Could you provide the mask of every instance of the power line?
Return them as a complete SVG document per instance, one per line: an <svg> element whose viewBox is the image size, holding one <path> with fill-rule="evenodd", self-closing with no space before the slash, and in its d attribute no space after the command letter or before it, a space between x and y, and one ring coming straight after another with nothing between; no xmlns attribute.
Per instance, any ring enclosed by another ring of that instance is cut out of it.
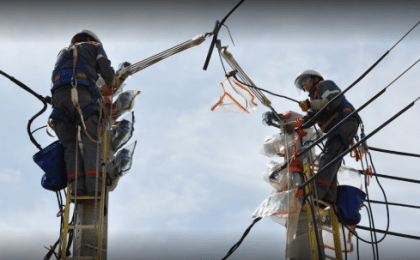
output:
<svg viewBox="0 0 420 260"><path fill-rule="evenodd" d="M411 153L401 152L389 150L378 148L373 147L369 146L369 150L380 152L393 154L407 156L416 157L420 157L420 155L419 154L415 154Z"/></svg>

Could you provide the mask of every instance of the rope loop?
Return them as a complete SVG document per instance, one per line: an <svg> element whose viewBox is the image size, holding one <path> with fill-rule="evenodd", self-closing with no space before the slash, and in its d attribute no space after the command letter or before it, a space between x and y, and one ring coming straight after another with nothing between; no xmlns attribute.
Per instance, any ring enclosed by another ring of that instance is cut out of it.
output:
<svg viewBox="0 0 420 260"><path fill-rule="evenodd" d="M299 137L300 138L301 138L307 135L307 133L303 130L301 129L302 125L301 119L298 117L296 117L295 120L296 121L297 131L296 131Z"/></svg>
<svg viewBox="0 0 420 260"><path fill-rule="evenodd" d="M373 177L373 173L372 166L368 166L368 168L367 169L363 171L365 175L370 176L371 179Z"/></svg>

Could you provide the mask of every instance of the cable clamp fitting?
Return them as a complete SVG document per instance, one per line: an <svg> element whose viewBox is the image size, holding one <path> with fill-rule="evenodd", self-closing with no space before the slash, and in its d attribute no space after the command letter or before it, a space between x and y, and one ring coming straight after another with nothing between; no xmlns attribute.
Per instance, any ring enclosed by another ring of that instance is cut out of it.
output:
<svg viewBox="0 0 420 260"><path fill-rule="evenodd" d="M368 167L365 171L364 169L364 174L370 176L372 178L373 177L373 173L372 166L368 166Z"/></svg>

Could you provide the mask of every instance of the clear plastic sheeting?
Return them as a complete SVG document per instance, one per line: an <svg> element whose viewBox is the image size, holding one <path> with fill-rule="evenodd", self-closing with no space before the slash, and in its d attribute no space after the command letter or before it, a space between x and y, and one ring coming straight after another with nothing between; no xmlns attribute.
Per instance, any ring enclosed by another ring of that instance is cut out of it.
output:
<svg viewBox="0 0 420 260"><path fill-rule="evenodd" d="M255 102L255 98L248 88L239 83L235 80L230 77L223 80L220 84L222 86L224 93L220 97L219 101L211 108L212 111L219 112L236 113L245 114L249 114L253 112L256 108L258 104Z"/></svg>
<svg viewBox="0 0 420 260"><path fill-rule="evenodd" d="M283 192L274 192L265 200L262 203L257 209L252 216L253 218L277 216L281 218L287 217L291 214L299 214L301 208L302 200L301 194L296 188L292 190L288 190Z"/></svg>
<svg viewBox="0 0 420 260"><path fill-rule="evenodd" d="M137 141L136 142L123 148L119 151L117 153L114 159L109 163L108 167L109 167L107 172L111 179L116 179L128 173L128 172L131 168L133 156Z"/></svg>
<svg viewBox="0 0 420 260"><path fill-rule="evenodd" d="M306 253L299 249L301 246L294 246L300 244L309 249L308 224L306 212L302 211L303 193L298 187L303 183L303 176L299 173L291 173L289 167L284 167L286 162L290 161L294 153L293 152L294 147L299 151L305 148L316 135L314 128L303 129L308 134L300 138L296 132L275 134L266 138L259 152L269 157L284 157L284 163L278 163L274 161L270 161L267 166L267 170L263 173L263 177L274 189L268 198L261 203L252 216L253 218L264 217L269 217L274 221L286 227L286 245L287 243L286 257L301 259L308 259L307 256L310 256L310 250ZM295 117L302 117L299 113L287 111L280 116L282 120L278 122L280 126L290 122L295 121ZM312 165L315 155L315 148L312 149L299 157L300 163Z"/></svg>
<svg viewBox="0 0 420 260"><path fill-rule="evenodd" d="M287 154L291 155L293 151L293 137L289 134L286 138L286 134L274 134L276 135L269 136L265 138L263 145L260 150L260 153L269 157L273 157L277 156L279 157L283 157ZM284 147L288 147L288 151L286 152Z"/></svg>
<svg viewBox="0 0 420 260"><path fill-rule="evenodd" d="M285 163L280 164L274 161L270 161L267 165L267 169L263 174L263 179L277 190L282 190L286 187L280 183L283 178L287 173L288 169L284 165Z"/></svg>
<svg viewBox="0 0 420 260"><path fill-rule="evenodd" d="M362 190L363 186L363 179L359 171L349 167L341 166L337 174L337 177L338 185L346 185L354 187L359 189Z"/></svg>
<svg viewBox="0 0 420 260"><path fill-rule="evenodd" d="M303 115L299 113L291 111L286 111L281 114L283 119L280 123L280 125L285 125L283 124L288 123L294 121L296 117L302 118ZM310 128L306 129L305 130L305 131L309 129L312 129Z"/></svg>
<svg viewBox="0 0 420 260"><path fill-rule="evenodd" d="M112 128L111 133L112 138L111 139L111 149L114 151L118 150L130 140L133 134L134 128L134 112L131 113L118 122L117 125Z"/></svg>
<svg viewBox="0 0 420 260"><path fill-rule="evenodd" d="M302 182L302 177L297 174L291 174L291 176L288 175L288 167L285 167L285 163L280 164L274 161L270 161L267 165L267 170L263 174L263 179L267 182L272 186L279 192L284 191L290 189L294 189L298 187Z"/></svg>
<svg viewBox="0 0 420 260"><path fill-rule="evenodd" d="M124 113L131 110L133 107L135 103L135 101L137 97L141 92L142 91L124 91L118 96L117 100L113 103L112 108L112 120L116 121L115 120Z"/></svg>
<svg viewBox="0 0 420 260"><path fill-rule="evenodd" d="M285 133L281 133L266 137L262 146L260 149L260 153L269 157L282 157L291 156L293 153L293 145L296 144L296 148L299 150L309 141L317 135L317 134L312 127L303 130L308 134L298 141L299 138L297 133L291 133L287 134ZM296 117L302 117L302 115L295 112L289 112L287 111L282 114L283 119L284 120L278 123L281 125L294 121ZM312 149L313 154L316 149ZM288 147L287 152L285 147Z"/></svg>
<svg viewBox="0 0 420 260"><path fill-rule="evenodd" d="M299 189L293 189L282 192L273 191L273 193L265 200L262 203L253 214L252 217L255 218L271 217L275 221L280 224L293 229L288 231L292 233L296 232L297 223L299 215L301 210L303 198Z"/></svg>

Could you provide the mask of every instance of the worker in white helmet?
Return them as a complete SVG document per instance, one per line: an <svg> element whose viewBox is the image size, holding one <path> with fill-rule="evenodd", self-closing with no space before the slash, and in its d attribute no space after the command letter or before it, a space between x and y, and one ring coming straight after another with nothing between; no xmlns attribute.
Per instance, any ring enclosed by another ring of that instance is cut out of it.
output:
<svg viewBox="0 0 420 260"><path fill-rule="evenodd" d="M99 195L102 180L100 171L102 144L98 144L89 139L83 130L78 133L77 126L81 125L81 116L72 100L72 90L77 89L78 103L81 109L87 132L90 138L97 141L101 141L101 123L98 102L101 98L101 92L96 85L99 73L110 88L117 88L119 84L114 71L99 39L94 33L88 30L83 30L74 35L69 46L60 51L52 75L53 86L51 90L53 110L51 117L54 129L63 146L68 180L70 182L73 195L77 190L77 195ZM83 145L77 150L77 142L79 133ZM77 188L74 182L77 175Z"/></svg>
<svg viewBox="0 0 420 260"><path fill-rule="evenodd" d="M299 105L303 111L308 113L301 118L303 124L308 121L331 100L341 92L338 86L331 80L324 80L320 73L313 70L306 70L298 75L295 81L295 85L299 90L308 91L309 99L300 102ZM357 132L359 124L359 116L355 114L329 135L322 155L319 161L319 168L320 170L348 148ZM333 127L355 110L353 106L349 103L343 95L327 107L318 118L318 123L324 133L326 133ZM336 200L337 190L337 173L341 165L342 161L341 159L331 166L317 178L315 179L316 187L316 194L318 199L334 204ZM289 131L297 125L293 122L286 125L285 129ZM314 123L305 127L311 127Z"/></svg>

